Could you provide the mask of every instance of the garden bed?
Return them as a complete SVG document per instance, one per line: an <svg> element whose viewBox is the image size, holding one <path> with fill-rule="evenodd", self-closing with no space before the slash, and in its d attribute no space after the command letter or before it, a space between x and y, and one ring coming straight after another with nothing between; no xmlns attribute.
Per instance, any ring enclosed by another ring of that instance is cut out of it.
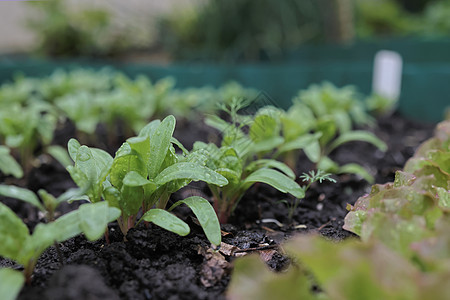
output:
<svg viewBox="0 0 450 300"><path fill-rule="evenodd" d="M336 183L327 182L317 185L312 185L296 210L290 223L288 219L289 210L287 205L281 201L286 196L263 184L257 184L244 196L228 224L222 225L222 248L214 252L200 227L182 209L177 211L193 230L187 237L181 237L151 224L147 227L143 224L129 231L125 243L115 222L110 225L110 245L103 239L90 243L81 235L60 244L64 264L61 268L55 248L51 247L41 256L35 269L31 286L24 286L18 299L224 299L232 268L232 263L235 257L248 253L257 252L273 270L282 270L290 263L277 246L287 238L299 233L317 232L333 240L341 240L354 235L342 229L347 203L353 204L358 198L369 191L370 184L354 175L340 175ZM358 142L349 143L335 150L330 156L340 163L356 162L370 170L375 176L377 184L393 181L395 171L403 167L407 159L413 155L417 146L432 135L434 125L415 122L402 118L398 113L390 117L379 119L375 134L387 143L388 151L384 153L369 144ZM33 170L27 181L27 187L34 191L43 188L57 196L74 185L68 173L56 162L42 160L40 167ZM177 125L174 136L188 147L196 140L206 140L216 132L207 129L199 122ZM39 220L37 210L24 203L1 198L2 202L9 204L31 229ZM197 183L187 187L172 195L172 200L178 200L193 195L212 197L204 184ZM297 175L312 169L312 163L304 157L297 163ZM57 135L57 143L64 144L71 137L70 130ZM65 212L80 204L63 204L60 209ZM0 265L14 268L14 263L2 258Z"/></svg>

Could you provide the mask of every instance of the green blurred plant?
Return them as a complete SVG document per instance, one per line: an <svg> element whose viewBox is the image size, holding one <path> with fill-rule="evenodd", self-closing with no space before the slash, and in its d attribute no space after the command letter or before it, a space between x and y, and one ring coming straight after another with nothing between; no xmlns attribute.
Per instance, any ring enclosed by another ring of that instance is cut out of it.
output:
<svg viewBox="0 0 450 300"><path fill-rule="evenodd" d="M118 209L109 207L107 202L93 204L83 204L78 209L67 214L59 218L52 222L46 224L40 223L36 227L31 235L27 227L20 218L16 216L12 210L2 203L0 203L0 235L2 242L0 246L0 254L1 256L12 260L24 266L24 271L23 275L26 282L30 282L32 273L39 257L46 249L56 242L62 242L83 232L89 240L96 240L100 238L106 230L107 224L115 219L120 213ZM23 283L23 277L15 275L14 284L20 287ZM3 280L0 285L4 284Z"/></svg>
<svg viewBox="0 0 450 300"><path fill-rule="evenodd" d="M112 18L109 12L103 9L95 8L85 8L81 10L72 10L61 0L52 0L50 1L29 3L40 16L29 20L28 25L29 29L35 32L39 40L37 51L44 55L53 56L108 56L117 54L124 50L130 46L130 36L126 30L121 30L113 26Z"/></svg>
<svg viewBox="0 0 450 300"><path fill-rule="evenodd" d="M52 142L57 121L57 117L53 107L47 103L32 99L23 105L19 103L4 103L0 98L0 141L11 149L16 157L20 157L20 163L26 174L32 167L34 156L34 152L40 147L44 148Z"/></svg>
<svg viewBox="0 0 450 300"><path fill-rule="evenodd" d="M181 58L200 58L234 60L241 58L257 60L264 56L272 58L289 49L294 48L306 42L317 40L324 37L319 6L316 1L302 0L287 0L280 2L275 2L268 0L237 0L233 1L211 0L195 10L179 11L162 19L160 26L160 38L163 44L174 56Z"/></svg>

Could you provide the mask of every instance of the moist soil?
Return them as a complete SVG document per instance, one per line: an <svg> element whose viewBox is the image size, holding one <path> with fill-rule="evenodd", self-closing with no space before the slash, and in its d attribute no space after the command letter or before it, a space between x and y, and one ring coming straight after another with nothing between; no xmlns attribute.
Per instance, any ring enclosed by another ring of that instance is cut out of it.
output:
<svg viewBox="0 0 450 300"><path fill-rule="evenodd" d="M186 208L180 207L174 211L191 226L191 233L184 238L150 224L142 224L128 232L125 243L120 231L115 223L110 224L110 244L103 239L90 243L81 235L60 244L63 261L59 261L55 248L51 246L39 259L30 286L24 286L18 299L225 299L225 293L232 270L232 262L236 257L257 252L272 270L280 271L289 265L289 259L278 249L278 245L295 234L316 232L332 240L338 241L355 235L342 229L347 203L353 204L359 197L370 191L370 184L354 175L334 176L338 183L326 182L312 185L305 198L301 200L290 220L288 211L294 200L263 184L256 184L244 196L228 224L222 225L222 244L220 249L213 249L201 230ZM389 117L378 119L378 127L369 129L387 143L390 150L384 153L363 142L352 142L338 148L330 156L341 164L355 162L362 165L374 175L377 183L385 183L393 180L395 171L401 169L420 143L431 137L435 124L425 124L411 121L395 114ZM74 185L64 168L47 157L41 155L38 164L21 184L34 191L44 188L56 196ZM191 121L177 124L175 136L189 148L195 140L207 140L215 133ZM0 198L2 202L8 205L21 217L31 230L43 219L32 206L16 200ZM200 195L210 199L210 194L204 184L195 183L172 195L172 202L193 195ZM57 133L56 144L64 145L73 133L73 126L67 126ZM301 155L297 167L298 174L308 171L313 165ZM81 203L62 204L60 215L77 207ZM0 265L21 269L11 261L0 258ZM0 182L15 183L13 179L0 176Z"/></svg>

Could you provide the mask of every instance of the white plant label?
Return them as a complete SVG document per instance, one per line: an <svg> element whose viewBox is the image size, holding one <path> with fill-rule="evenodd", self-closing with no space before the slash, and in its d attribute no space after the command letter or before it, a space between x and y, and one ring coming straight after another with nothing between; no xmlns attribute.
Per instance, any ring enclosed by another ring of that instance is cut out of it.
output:
<svg viewBox="0 0 450 300"><path fill-rule="evenodd" d="M400 54L396 52L392 51L384 50L378 51L375 56L374 65L372 88L374 93L389 99L396 100L399 98L401 89L402 69L402 58Z"/></svg>

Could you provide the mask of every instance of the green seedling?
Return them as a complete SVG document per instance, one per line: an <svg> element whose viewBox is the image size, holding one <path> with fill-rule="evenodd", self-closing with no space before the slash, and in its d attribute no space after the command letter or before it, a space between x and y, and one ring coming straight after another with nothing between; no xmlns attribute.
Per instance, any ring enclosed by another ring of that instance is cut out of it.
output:
<svg viewBox="0 0 450 300"><path fill-rule="evenodd" d="M39 257L51 244L62 242L75 236L83 232L89 240L95 240L100 238L106 230L107 224L117 218L120 214L120 210L108 206L106 202L92 204L84 204L80 206L78 210L73 211L47 224L38 224L31 235L28 229L21 219L14 214L14 212L5 205L0 202L0 234L2 242L0 245L0 255L16 262L24 267L23 275L26 282L30 282L33 271ZM15 275L15 284L18 285L23 279Z"/></svg>
<svg viewBox="0 0 450 300"><path fill-rule="evenodd" d="M17 162L12 156L10 153L10 149L8 147L0 145L0 171L5 175L11 175L17 178L21 178L23 175L23 171L21 167Z"/></svg>
<svg viewBox="0 0 450 300"><path fill-rule="evenodd" d="M205 150L209 155L206 165L228 179L228 184L222 187L212 184L208 185L214 197L214 207L221 223L226 223L229 217L247 190L254 184L258 182L265 183L284 193L288 193L298 198L304 198L304 190L294 181L295 175L289 167L278 161L271 159L258 158L262 152L268 151L278 142L272 140L266 143L263 139L259 140L251 139L242 129L250 123L250 134L256 137L259 124L252 123L252 117L240 115L237 112L247 104L239 100L234 100L229 107L222 107L228 112L231 117L231 124L217 117L212 117L206 120L208 124L222 131L223 136L220 148L213 144L207 144L200 142L194 143L194 150Z"/></svg>
<svg viewBox="0 0 450 300"><path fill-rule="evenodd" d="M206 156L205 151L195 151L190 153L172 136L175 128L175 120L174 116L168 116L162 121L156 120L151 122L141 130L138 136L127 140L116 153L114 159L105 152L101 150L80 145L76 140L69 141L69 152L76 165L67 168L77 185L86 190L86 194L92 202L98 202L104 199L112 206L121 209L121 214L118 223L124 235L135 225L138 213L142 207L143 215L139 221L153 222L157 225L180 235L185 235L189 233L189 228L187 224L168 212L181 204L185 204L193 211L209 240L216 245L220 245L220 227L213 209L207 200L200 197L191 197L177 202L166 210L171 194L186 186L192 181L201 181L219 186L225 186L228 182L226 178L205 166ZM174 145L183 150L183 155L176 155Z"/></svg>
<svg viewBox="0 0 450 300"><path fill-rule="evenodd" d="M314 182L318 182L321 183L324 181L329 181L335 183L336 183L336 180L330 177L331 175L330 173L326 173L323 171L319 169L317 172L313 170L308 173L304 173L299 177L303 180L302 181L307 183L307 185L302 187L306 194L306 192ZM297 198L296 197L292 203L290 203L286 200L282 200L282 202L286 204L288 207L289 212L288 214L288 218L289 222L292 222L293 216L301 200Z"/></svg>

